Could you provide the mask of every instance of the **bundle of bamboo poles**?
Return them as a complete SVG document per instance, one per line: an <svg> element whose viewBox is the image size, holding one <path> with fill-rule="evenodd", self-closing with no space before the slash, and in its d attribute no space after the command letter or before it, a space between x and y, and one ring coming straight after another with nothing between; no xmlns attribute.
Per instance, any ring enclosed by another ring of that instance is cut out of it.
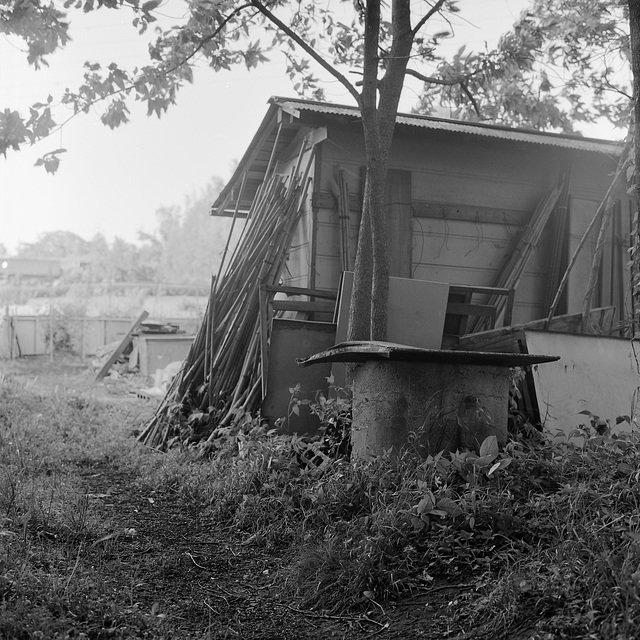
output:
<svg viewBox="0 0 640 640"><path fill-rule="evenodd" d="M292 237L304 207L312 158L308 159L305 170L301 172L302 154L289 177L276 174L264 182L255 196L240 237L228 261L223 260L218 278L214 281L203 321L180 372L173 381L156 413L139 437L140 441L155 448L164 448L171 439L176 438L180 441L201 442L214 438L216 428L228 426L236 419L256 410L260 401L261 383L259 291L262 284L275 285L283 273ZM195 413L206 416L206 425L188 418Z"/></svg>

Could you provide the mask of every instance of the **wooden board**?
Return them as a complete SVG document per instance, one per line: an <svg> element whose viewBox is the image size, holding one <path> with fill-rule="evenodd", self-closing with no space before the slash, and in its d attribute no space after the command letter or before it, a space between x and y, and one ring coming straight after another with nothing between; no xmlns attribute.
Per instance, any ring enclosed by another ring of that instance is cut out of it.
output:
<svg viewBox="0 0 640 640"><path fill-rule="evenodd" d="M412 219L413 213L411 197L411 171L389 170L387 180L386 201L390 275L405 278L411 278L412 258Z"/></svg>
<svg viewBox="0 0 640 640"><path fill-rule="evenodd" d="M136 321L131 326L129 330L125 336L96 376L96 381L98 381L105 377L111 367L125 350L132 341L134 333L142 322L149 316L148 312L143 311Z"/></svg>
<svg viewBox="0 0 640 640"><path fill-rule="evenodd" d="M518 348L516 343L524 338L524 330L569 333L579 333L581 326L581 314L565 314L555 317L549 322L545 319L541 319L522 324L505 327L461 336L451 348L457 349L495 351L511 351ZM600 334L607 335L611 332L614 311L613 307L591 309L589 316L589 326L598 327Z"/></svg>
<svg viewBox="0 0 640 640"><path fill-rule="evenodd" d="M479 206L439 203L422 201L413 203L414 215L423 218L431 218L452 221L456 220L481 224L494 224L504 226L524 226L530 218L530 213L521 211Z"/></svg>
<svg viewBox="0 0 640 640"><path fill-rule="evenodd" d="M445 283L390 277L387 339L391 342L430 349L439 349L441 345L449 291L449 285ZM345 341L347 337L349 303L353 286L353 272L344 272L338 308L336 343Z"/></svg>

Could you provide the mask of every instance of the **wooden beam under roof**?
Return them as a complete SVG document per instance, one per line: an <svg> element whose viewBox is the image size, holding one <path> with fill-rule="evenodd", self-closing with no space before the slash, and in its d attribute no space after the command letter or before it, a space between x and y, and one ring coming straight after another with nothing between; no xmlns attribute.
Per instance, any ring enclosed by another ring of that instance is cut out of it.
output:
<svg viewBox="0 0 640 640"><path fill-rule="evenodd" d="M252 200L258 185L263 181L271 158L282 146L286 146L294 136L299 126L288 114L283 120L279 114L281 108L272 102L257 132L235 170L231 178L212 205L211 214L215 216L225 216L233 214L238 197L243 201ZM237 193L244 180L245 184L244 194ZM255 181L255 186L252 190L252 181ZM246 173L248 178L243 178Z"/></svg>

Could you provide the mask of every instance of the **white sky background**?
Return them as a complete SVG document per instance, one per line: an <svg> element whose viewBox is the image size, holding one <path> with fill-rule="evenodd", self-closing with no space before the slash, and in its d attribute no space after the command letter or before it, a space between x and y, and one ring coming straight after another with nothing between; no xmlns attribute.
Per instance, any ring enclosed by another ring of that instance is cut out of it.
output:
<svg viewBox="0 0 640 640"><path fill-rule="evenodd" d="M94 113L74 118L52 137L17 152L9 151L6 159L0 156L0 241L13 253L20 242L34 242L44 231L69 230L86 239L101 231L110 241L116 236L135 242L138 230L153 232L156 225L155 213L161 206L182 205L186 197L198 193L214 175L228 180L236 162L241 158L266 111L269 96L296 96L285 73L284 59L275 52L269 56L273 61L249 72L240 67L217 73L204 67L197 71L194 84L185 87L178 95L177 105L161 118L147 117L145 107L132 108L130 123L112 131L100 123L101 106L94 107ZM36 72L29 68L19 40L0 37L0 108L17 109L26 115L29 105L53 95L54 105L67 86L74 91L81 83L83 61L115 63L129 69L147 63L146 44L130 24L131 12L105 9L85 15L74 12L71 17L71 43L61 52L49 57L50 68ZM482 49L486 40L490 48L519 15L527 0L460 0L461 13L455 23L456 37L450 42L453 50L466 43L469 49ZM34 164L45 152L61 147L67 148L57 174L50 175ZM324 84L328 100L352 104L352 100L336 81ZM582 130L588 136L620 138L611 128ZM179 18L180 0L173 0L158 11ZM403 97L402 110L409 110L417 97L409 88ZM60 124L70 113L63 106L54 112L54 119Z"/></svg>

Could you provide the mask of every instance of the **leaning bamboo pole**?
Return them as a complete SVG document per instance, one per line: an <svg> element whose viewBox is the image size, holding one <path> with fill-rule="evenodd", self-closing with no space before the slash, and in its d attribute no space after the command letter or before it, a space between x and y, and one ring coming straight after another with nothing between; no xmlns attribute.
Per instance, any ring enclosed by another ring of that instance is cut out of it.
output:
<svg viewBox="0 0 640 640"><path fill-rule="evenodd" d="M588 320L592 305L593 294L597 283L600 277L600 270L604 248L606 241L606 235L609 224L614 212L615 206L610 202L608 206L603 210L600 223L600 228L598 233L590 271L582 306L582 333L592 333L592 328L589 324Z"/></svg>

